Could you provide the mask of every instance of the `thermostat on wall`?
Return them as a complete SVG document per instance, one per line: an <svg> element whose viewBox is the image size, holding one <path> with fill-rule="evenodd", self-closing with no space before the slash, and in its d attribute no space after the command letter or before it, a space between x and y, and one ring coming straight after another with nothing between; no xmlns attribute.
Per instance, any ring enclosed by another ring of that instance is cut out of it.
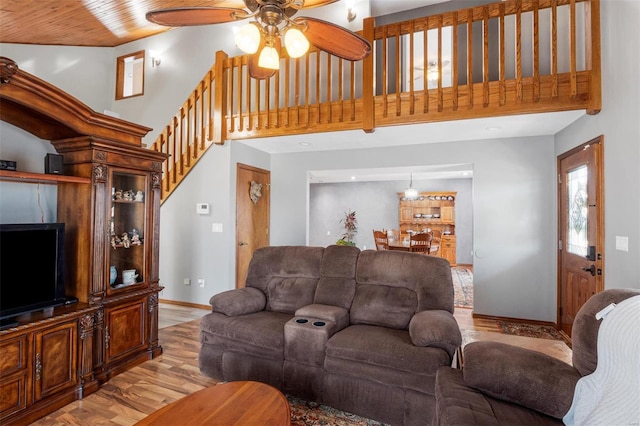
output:
<svg viewBox="0 0 640 426"><path fill-rule="evenodd" d="M207 203L197 203L196 206L196 210L197 214L206 215L204 214L209 214L209 204Z"/></svg>

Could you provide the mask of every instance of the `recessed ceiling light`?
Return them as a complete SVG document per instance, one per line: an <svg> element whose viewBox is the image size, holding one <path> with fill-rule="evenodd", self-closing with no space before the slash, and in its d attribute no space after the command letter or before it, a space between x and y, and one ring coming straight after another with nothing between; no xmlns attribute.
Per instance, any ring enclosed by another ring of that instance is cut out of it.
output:
<svg viewBox="0 0 640 426"><path fill-rule="evenodd" d="M489 131L496 131L501 130L501 127L494 126L492 127L487 127L486 130Z"/></svg>
<svg viewBox="0 0 640 426"><path fill-rule="evenodd" d="M299 142L299 145L304 146L309 146L312 144L308 142Z"/></svg>
<svg viewBox="0 0 640 426"><path fill-rule="evenodd" d="M351 179L352 180L356 180L356 176L351 176L350 180Z"/></svg>
<svg viewBox="0 0 640 426"><path fill-rule="evenodd" d="M472 173L468 171L467 171L463 171L462 174L464 176L468 176Z"/></svg>

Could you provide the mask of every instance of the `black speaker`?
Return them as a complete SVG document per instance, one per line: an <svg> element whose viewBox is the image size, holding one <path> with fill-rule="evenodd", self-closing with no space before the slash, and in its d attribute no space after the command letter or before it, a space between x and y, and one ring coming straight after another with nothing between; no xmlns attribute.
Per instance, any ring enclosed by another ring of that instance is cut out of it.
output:
<svg viewBox="0 0 640 426"><path fill-rule="evenodd" d="M46 174L57 174L64 175L64 164L62 155L48 153L45 157L44 169Z"/></svg>

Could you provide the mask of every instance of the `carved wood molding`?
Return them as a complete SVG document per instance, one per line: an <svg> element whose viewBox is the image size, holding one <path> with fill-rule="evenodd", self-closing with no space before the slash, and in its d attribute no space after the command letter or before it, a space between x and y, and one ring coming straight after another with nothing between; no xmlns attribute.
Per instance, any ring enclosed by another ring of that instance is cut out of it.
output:
<svg viewBox="0 0 640 426"><path fill-rule="evenodd" d="M18 70L18 65L12 60L8 58L4 57L0 57L0 84L4 84L9 83L12 79L14 75Z"/></svg>

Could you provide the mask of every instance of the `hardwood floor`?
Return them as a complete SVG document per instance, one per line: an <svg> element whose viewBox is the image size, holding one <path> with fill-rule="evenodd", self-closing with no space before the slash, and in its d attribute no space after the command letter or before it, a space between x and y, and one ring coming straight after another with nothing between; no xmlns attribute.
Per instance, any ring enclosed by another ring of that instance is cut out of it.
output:
<svg viewBox="0 0 640 426"><path fill-rule="evenodd" d="M111 424L127 426L134 424L151 413L186 395L217 383L217 381L203 376L198 369L199 333L199 319L210 311L208 310L161 303L159 307L161 327L159 335L164 351L163 355L129 370L113 378L96 392L83 399L72 403L32 424L35 425L98 425ZM500 333L495 321L471 318L472 309L456 308L455 317L462 331L464 344L477 340L492 340L510 343L540 351L571 363L571 351L564 342L507 335Z"/></svg>

